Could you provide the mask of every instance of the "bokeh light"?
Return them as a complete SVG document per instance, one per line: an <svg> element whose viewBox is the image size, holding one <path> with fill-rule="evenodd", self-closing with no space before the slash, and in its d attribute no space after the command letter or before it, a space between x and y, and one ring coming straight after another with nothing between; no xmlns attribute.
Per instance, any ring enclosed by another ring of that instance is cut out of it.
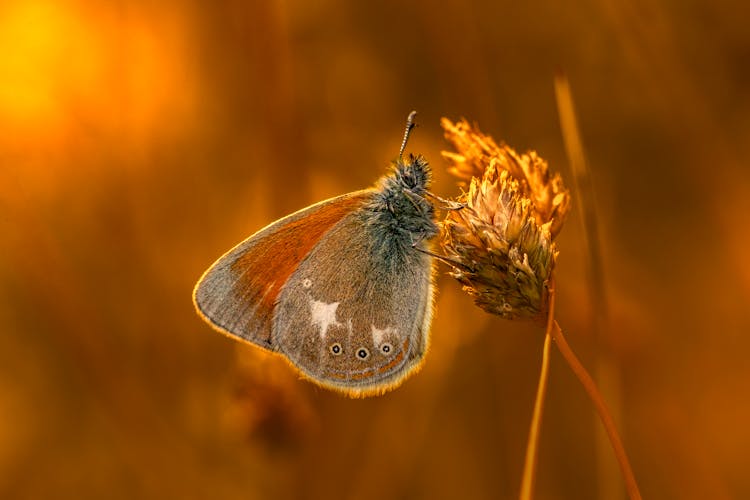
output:
<svg viewBox="0 0 750 500"><path fill-rule="evenodd" d="M749 7L738 1L596 1L572 5L536 0L529 2L268 2L4 0L0 10L0 498L516 498L544 333L537 325L502 321L478 310L441 268L432 347L423 371L383 398L351 401L301 381L282 360L217 335L196 316L190 298L193 284L213 259L269 221L324 198L374 183L398 152L404 119L413 108L421 113L408 150L423 153L435 168L435 193L446 198L458 192L441 159L440 117L476 119L482 130L520 150L535 149L572 185L555 103L553 76L561 68L569 77L594 183L610 314L608 331L594 333L586 283L586 250L576 206L559 238L558 317L572 345L591 368L603 351L614 360L620 400L619 425L645 498L750 498L747 465L750 367L743 358L750 344L750 280L745 225L750 208ZM601 476L596 450L596 422L590 404L559 356L553 358L538 470L537 498L614 498L623 492L617 476Z"/></svg>

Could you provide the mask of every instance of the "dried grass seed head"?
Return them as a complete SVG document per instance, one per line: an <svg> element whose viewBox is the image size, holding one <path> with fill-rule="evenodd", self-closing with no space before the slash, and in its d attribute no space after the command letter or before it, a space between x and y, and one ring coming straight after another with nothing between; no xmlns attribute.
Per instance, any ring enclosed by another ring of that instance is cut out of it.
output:
<svg viewBox="0 0 750 500"><path fill-rule="evenodd" d="M461 179L469 180L469 190L457 199L467 208L449 212L443 224L442 245L448 256L462 265L454 267L452 274L484 310L507 318L535 318L546 313L546 285L551 275L557 254L553 238L559 231L569 208L569 195L558 174L551 175L546 162L532 152L520 155L506 145L498 146L492 138L483 134L463 120L457 124L442 119L446 137L454 146L457 152L443 152L450 164L449 171Z"/></svg>

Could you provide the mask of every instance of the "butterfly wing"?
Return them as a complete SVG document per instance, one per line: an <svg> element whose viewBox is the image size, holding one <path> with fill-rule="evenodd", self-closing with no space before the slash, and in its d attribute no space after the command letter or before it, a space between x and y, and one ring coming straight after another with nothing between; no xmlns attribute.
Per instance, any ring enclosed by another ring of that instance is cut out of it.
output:
<svg viewBox="0 0 750 500"><path fill-rule="evenodd" d="M428 334L432 315L433 285L433 258L413 248L409 236L388 235L369 222L367 210L363 209L348 214L321 239L292 273L280 292L274 317L272 343L305 375L322 386L358 396L377 394L396 386L407 376L420 367L428 345Z"/></svg>
<svg viewBox="0 0 750 500"><path fill-rule="evenodd" d="M372 198L372 191L364 190L326 200L296 212L269 225L243 241L220 258L205 272L194 289L193 298L197 311L209 324L222 333L275 351L271 336L273 311L283 285L305 257L324 235L351 212L355 211Z"/></svg>

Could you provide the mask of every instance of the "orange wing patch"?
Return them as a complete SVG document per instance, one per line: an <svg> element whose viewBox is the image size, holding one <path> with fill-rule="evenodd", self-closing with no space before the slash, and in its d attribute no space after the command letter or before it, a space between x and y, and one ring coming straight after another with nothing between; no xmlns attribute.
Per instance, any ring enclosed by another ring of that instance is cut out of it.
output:
<svg viewBox="0 0 750 500"><path fill-rule="evenodd" d="M235 247L215 262L198 282L194 292L194 301L199 314L217 330L232 337L251 342L264 348L274 350L271 340L273 310L281 289L300 263L324 235L345 216L361 207L372 195L372 191L360 191L324 201L290 215L264 228Z"/></svg>
<svg viewBox="0 0 750 500"><path fill-rule="evenodd" d="M322 207L314 213L284 225L271 235L259 240L252 251L241 255L230 267L240 278L237 282L238 288L252 288L258 283L269 283L270 287L264 295L262 303L269 309L273 307L281 288L312 248L328 230L345 216L362 205L362 199L352 197Z"/></svg>

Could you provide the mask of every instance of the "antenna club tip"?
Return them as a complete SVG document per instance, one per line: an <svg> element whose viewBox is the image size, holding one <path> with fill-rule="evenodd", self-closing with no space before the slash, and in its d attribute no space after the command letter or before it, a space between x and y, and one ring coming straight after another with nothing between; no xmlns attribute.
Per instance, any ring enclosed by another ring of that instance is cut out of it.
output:
<svg viewBox="0 0 750 500"><path fill-rule="evenodd" d="M411 130L415 127L414 119L417 113L416 111L411 111L408 116L407 120L406 127L398 158L401 160L403 156L404 151L408 141Z"/></svg>

